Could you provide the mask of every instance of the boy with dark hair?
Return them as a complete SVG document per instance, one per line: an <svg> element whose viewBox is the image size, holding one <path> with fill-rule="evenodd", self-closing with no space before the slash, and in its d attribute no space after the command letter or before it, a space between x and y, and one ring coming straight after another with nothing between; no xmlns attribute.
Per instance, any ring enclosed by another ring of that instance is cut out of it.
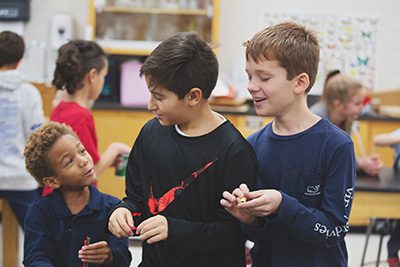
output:
<svg viewBox="0 0 400 267"><path fill-rule="evenodd" d="M0 32L0 137L2 144L0 147L0 197L7 199L22 228L28 205L38 196L37 183L29 174L25 168L23 152L24 147L29 134L43 123L44 119L41 96L35 87L24 80L23 76L17 69L21 61L24 54L25 45L22 37L15 33L7 31Z"/></svg>
<svg viewBox="0 0 400 267"><path fill-rule="evenodd" d="M121 201L114 197L101 193L91 185L96 176L93 160L76 135L68 125L50 122L43 125L29 137L24 153L26 158L26 167L40 184L44 184L54 189L54 193L46 197L38 198L30 205L25 222L24 261L25 266L51 266L64 267L81 266L82 262L94 266L113 266L118 267L129 266L131 259L131 255L128 249L128 238L117 239L107 232L108 213Z"/></svg>
<svg viewBox="0 0 400 267"><path fill-rule="evenodd" d="M250 146L229 121L219 114L212 111L207 100L216 84L218 73L218 63L214 53L207 43L195 33L179 33L163 41L146 60L141 69L141 75L145 76L152 96L147 108L157 116L143 127L135 143L129 158L126 179L126 196L123 203L112 214L109 221L109 230L117 236L128 236L135 233L143 240L142 266L245 266L244 241L240 228L239 222L222 208L219 203L220 196L224 190L232 190L243 182L253 184L256 173L256 161L254 153Z"/></svg>
<svg viewBox="0 0 400 267"><path fill-rule="evenodd" d="M326 120L314 115L307 107L307 94L313 85L317 73L319 58L319 45L315 35L303 27L294 23L287 22L269 27L257 33L250 41L246 42L246 71L249 78L248 89L253 99L257 114L263 116L273 116L274 120L262 129L247 139L255 150L259 164L257 190L251 191L244 183L230 193L224 191L221 203L227 210L241 221L248 236L255 244L251 252L254 266L272 267L283 266L331 267L347 266L347 252L344 237L348 229L348 221L353 197L355 178L355 159L352 141L347 134Z"/></svg>

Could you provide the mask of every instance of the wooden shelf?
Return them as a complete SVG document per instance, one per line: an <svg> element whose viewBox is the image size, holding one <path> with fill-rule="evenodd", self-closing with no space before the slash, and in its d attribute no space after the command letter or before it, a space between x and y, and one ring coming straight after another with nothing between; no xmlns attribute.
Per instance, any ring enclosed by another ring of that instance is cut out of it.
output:
<svg viewBox="0 0 400 267"><path fill-rule="evenodd" d="M124 7L108 6L101 9L101 12L116 13L123 13L144 14L156 14L177 15L182 15L203 16L210 16L210 15L207 9L177 9L155 8L136 8Z"/></svg>
<svg viewBox="0 0 400 267"><path fill-rule="evenodd" d="M121 55L132 55L145 56L149 55L160 42L154 41L149 41L127 40L111 40L97 39L98 44L104 49L106 53L110 54Z"/></svg>

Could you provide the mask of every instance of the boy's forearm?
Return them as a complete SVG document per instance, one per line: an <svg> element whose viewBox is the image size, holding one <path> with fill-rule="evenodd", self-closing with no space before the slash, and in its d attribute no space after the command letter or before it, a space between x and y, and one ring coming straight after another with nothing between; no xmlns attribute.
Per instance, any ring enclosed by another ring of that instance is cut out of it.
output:
<svg viewBox="0 0 400 267"><path fill-rule="evenodd" d="M389 146L393 145L400 144L400 136L393 135L387 134L380 134L374 137L374 144L377 146Z"/></svg>
<svg viewBox="0 0 400 267"><path fill-rule="evenodd" d="M107 264L107 266L120 267L129 267L132 259L131 253L129 250L128 246L129 242L128 238L121 238L119 239L111 235L109 244L111 249L111 255Z"/></svg>

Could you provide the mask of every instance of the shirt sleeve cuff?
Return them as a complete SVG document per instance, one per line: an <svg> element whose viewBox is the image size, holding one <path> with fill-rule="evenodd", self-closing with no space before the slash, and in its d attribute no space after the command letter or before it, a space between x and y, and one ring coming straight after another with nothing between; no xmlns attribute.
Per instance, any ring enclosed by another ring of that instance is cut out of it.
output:
<svg viewBox="0 0 400 267"><path fill-rule="evenodd" d="M282 200L279 208L276 214L272 220L281 222L286 224L290 224L293 221L298 210L298 206L299 204L298 200L282 192L281 191L282 199Z"/></svg>

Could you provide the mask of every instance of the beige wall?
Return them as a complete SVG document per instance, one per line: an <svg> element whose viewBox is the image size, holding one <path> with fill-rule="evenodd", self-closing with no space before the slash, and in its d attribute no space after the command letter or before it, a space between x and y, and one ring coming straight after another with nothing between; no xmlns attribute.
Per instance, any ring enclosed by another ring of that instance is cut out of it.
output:
<svg viewBox="0 0 400 267"><path fill-rule="evenodd" d="M316 0L283 0L279 1L263 0L220 0L221 4L220 25L220 47L218 56L220 61L222 77L231 78L236 66L236 72L244 74L243 69L243 49L241 45L243 41L249 38L262 27L261 22L262 15L266 12L293 13L303 12L313 14L352 15L377 17L379 21L376 57L376 90L382 90L400 87L400 17L398 13L400 9L400 1L396 0L375 1L355 0L338 0L331 2ZM88 0L31 0L31 21L26 25L25 36L28 42L35 39L49 43L49 24L52 14L59 12L71 13L75 21L76 37L84 38L84 30L88 20ZM43 69L39 53L37 50L37 58L28 58L24 70L32 79L40 78ZM56 52L49 50L48 71L51 79L52 66Z"/></svg>
<svg viewBox="0 0 400 267"><path fill-rule="evenodd" d="M47 77L47 82L51 81L55 58L56 58L56 51L50 48L50 23L53 15L59 13L64 13L71 14L74 21L74 30L76 38L84 38L85 27L88 23L88 0L31 0L31 19L25 26L24 33L24 37L27 44L34 40L41 42L47 45L47 65L44 65L43 50L37 47L33 47L25 59L21 68L28 79L35 82L40 81L45 77ZM43 73L45 69L47 69L47 73Z"/></svg>

